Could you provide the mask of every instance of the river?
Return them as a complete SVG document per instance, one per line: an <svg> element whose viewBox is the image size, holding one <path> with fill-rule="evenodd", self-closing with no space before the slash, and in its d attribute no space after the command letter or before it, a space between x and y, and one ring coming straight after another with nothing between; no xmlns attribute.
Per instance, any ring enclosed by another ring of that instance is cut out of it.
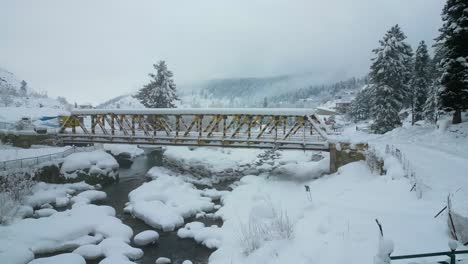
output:
<svg viewBox="0 0 468 264"><path fill-rule="evenodd" d="M145 176L148 170L154 166L162 166L162 153L157 151L137 157L129 168L120 168L120 182L104 187L103 191L107 193L107 199L99 204L111 205L116 211L117 216L125 224L132 228L135 235L144 230L155 230L151 226L147 225L143 221L123 212L123 208L128 200L128 193L135 189L148 180ZM177 237L176 231L170 232L164 232L157 230L160 235L160 237L157 243L143 247L139 247L144 251L144 257L134 262L145 264L154 264L157 257L166 257L171 259L173 263L177 264L181 263L185 260L189 260L195 263L207 263L212 250L198 244L192 239L181 239ZM204 223L209 226L215 224L219 226L222 225L222 221L205 218L196 220L192 218L184 220L186 222L199 221ZM88 261L87 264L97 264L101 259L93 261ZM132 242L132 246L137 247Z"/></svg>

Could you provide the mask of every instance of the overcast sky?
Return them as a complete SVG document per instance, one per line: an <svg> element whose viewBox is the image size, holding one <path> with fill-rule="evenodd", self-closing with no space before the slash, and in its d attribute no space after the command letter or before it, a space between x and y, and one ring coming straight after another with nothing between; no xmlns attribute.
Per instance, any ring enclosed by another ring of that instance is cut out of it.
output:
<svg viewBox="0 0 468 264"><path fill-rule="evenodd" d="M152 64L159 60L166 60L170 69L174 72L176 83L181 84L197 80L230 77L250 77L309 72L333 74L342 78L364 75L368 70L372 55L371 50L377 46L385 31L395 24L400 24L414 50L419 40L424 40L431 44L441 24L440 14L445 0L221 0L149 0L145 1L89 0L70 1L58 0L0 0L0 66L14 73L38 90L46 90L50 96L64 95L71 101L96 103L137 89L148 80L147 73L152 70Z"/></svg>

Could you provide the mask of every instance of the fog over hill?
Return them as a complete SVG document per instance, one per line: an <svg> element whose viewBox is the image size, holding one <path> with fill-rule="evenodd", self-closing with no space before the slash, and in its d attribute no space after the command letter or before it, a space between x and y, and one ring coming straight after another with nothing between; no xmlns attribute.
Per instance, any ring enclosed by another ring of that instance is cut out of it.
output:
<svg viewBox="0 0 468 264"><path fill-rule="evenodd" d="M353 98L356 90L364 86L366 81L365 78L352 78L345 80L339 80L329 81L329 78L324 76L318 77L312 74L304 74L300 75L284 75L261 78L256 77L244 78L237 78L215 79L189 84L183 84L178 87L178 93L180 100L177 107L265 107L315 107L328 101L341 98L348 99ZM111 99L101 104L97 105L98 108L143 108L143 106L134 98L129 94L125 94Z"/></svg>

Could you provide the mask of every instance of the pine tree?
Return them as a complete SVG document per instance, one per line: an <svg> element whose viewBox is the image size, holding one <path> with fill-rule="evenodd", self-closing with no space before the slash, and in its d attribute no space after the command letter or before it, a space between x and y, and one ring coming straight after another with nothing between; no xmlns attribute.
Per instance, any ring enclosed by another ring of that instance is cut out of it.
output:
<svg viewBox="0 0 468 264"><path fill-rule="evenodd" d="M440 80L441 74L442 76L441 62L445 54L445 49L443 45L437 45L436 43L434 57L431 64L431 72L430 74L432 78L431 80L431 84L428 91L428 96L424 106L424 118L428 121L432 123L437 123L439 105L438 100L438 91L441 87Z"/></svg>
<svg viewBox="0 0 468 264"><path fill-rule="evenodd" d="M445 56L441 63L443 73L440 80L441 88L438 93L440 105L440 110L453 112L452 124L462 123L461 111L468 109L468 18L468 1L464 0L448 0L443 10L442 17L444 23L440 31L440 35L436 40L446 49Z"/></svg>
<svg viewBox="0 0 468 264"><path fill-rule="evenodd" d="M174 101L178 100L176 93L176 86L172 78L174 74L170 71L169 71L165 62L166 61L159 61L158 63L153 65L153 66L157 73L156 74L150 73L149 76L153 79L141 89L138 92L134 97L138 99L145 107L152 108L174 108L175 106Z"/></svg>
<svg viewBox="0 0 468 264"><path fill-rule="evenodd" d="M366 120L370 118L370 111L371 106L370 102L372 94L372 88L366 85L363 89L358 92L355 99L352 102L350 111L350 115L354 122L356 122Z"/></svg>
<svg viewBox="0 0 468 264"><path fill-rule="evenodd" d="M412 68L412 54L411 47L403 41L407 38L398 25L394 25L386 34L380 42L380 47L372 51L377 55L372 60L371 70L369 75L370 79L370 83L373 93L372 108L372 114L375 120L372 128L378 133L384 133L393 129L401 125L399 113L403 106L411 104L411 100L406 99L411 98L409 90L409 82L411 78Z"/></svg>
<svg viewBox="0 0 468 264"><path fill-rule="evenodd" d="M27 95L27 82L23 80L21 81L20 94L23 98L24 97Z"/></svg>
<svg viewBox="0 0 468 264"><path fill-rule="evenodd" d="M427 100L429 87L431 83L430 73L431 69L431 63L427 48L427 47L424 41L421 41L417 49L415 54L414 69L414 75L412 83L414 93L414 97L412 106L412 124L424 118L424 106Z"/></svg>

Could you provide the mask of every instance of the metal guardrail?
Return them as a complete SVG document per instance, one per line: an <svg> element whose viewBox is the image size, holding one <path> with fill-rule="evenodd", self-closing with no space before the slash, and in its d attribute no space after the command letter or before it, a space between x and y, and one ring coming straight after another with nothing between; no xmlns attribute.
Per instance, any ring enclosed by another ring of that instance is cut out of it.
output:
<svg viewBox="0 0 468 264"><path fill-rule="evenodd" d="M15 123L5 122L0 121L0 129L7 129L5 130L15 129Z"/></svg>
<svg viewBox="0 0 468 264"><path fill-rule="evenodd" d="M456 255L463 254L468 254L468 250L459 250L461 251L452 250L450 251L442 252L429 253L421 254L406 255L396 256L390 256L391 261L392 260L411 259L412 259L441 256L448 256L450 259L450 261L439 261L435 263L455 264L456 264L457 260L456 259ZM467 259L462 259L465 260Z"/></svg>
<svg viewBox="0 0 468 264"><path fill-rule="evenodd" d="M0 171L6 171L14 169L28 168L31 167L36 166L43 163L48 162L59 159L64 158L74 153L87 151L99 149L95 146L87 147L74 147L61 152L54 153L40 156L4 161L0 162Z"/></svg>

